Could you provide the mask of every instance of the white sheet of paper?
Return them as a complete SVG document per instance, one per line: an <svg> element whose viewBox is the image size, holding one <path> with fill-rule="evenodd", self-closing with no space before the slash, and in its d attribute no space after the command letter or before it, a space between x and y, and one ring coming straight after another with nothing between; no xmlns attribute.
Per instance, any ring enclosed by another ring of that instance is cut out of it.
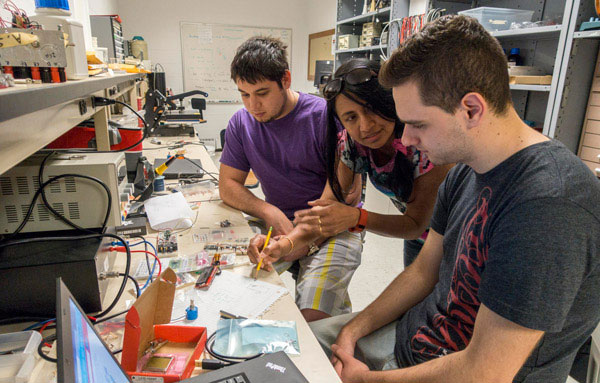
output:
<svg viewBox="0 0 600 383"><path fill-rule="evenodd" d="M194 299L194 305L198 307L198 317L195 321L179 320L177 324L207 327L207 334L211 335L216 330L220 315L219 311L223 310L232 314L249 318L256 318L261 315L284 294L289 293L285 286L278 286L235 273L223 270L220 275L216 276L209 289L197 289L193 287L176 292L172 315L172 321L186 316L185 308L189 307L190 299Z"/></svg>
<svg viewBox="0 0 600 383"><path fill-rule="evenodd" d="M148 199L144 204L150 226L155 230L181 229L190 227L193 221L194 215L183 195L179 192L161 196L159 196Z"/></svg>

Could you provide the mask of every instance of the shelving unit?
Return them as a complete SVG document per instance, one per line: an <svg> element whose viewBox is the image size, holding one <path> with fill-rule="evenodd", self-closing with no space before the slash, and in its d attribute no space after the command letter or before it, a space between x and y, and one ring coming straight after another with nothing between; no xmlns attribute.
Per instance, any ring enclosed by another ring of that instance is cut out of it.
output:
<svg viewBox="0 0 600 383"><path fill-rule="evenodd" d="M560 74L555 96L554 107L550 121L548 135L560 140L572 150L577 153L593 78L595 64L600 40L596 38L590 38L598 31L590 31L578 32L579 28L583 22L596 15L593 1L579 0L573 0L571 6L571 15L568 28L566 32L565 47L560 68Z"/></svg>
<svg viewBox="0 0 600 383"><path fill-rule="evenodd" d="M339 36L349 34L361 35L362 31L362 27L364 23L375 21L380 22L384 24L392 20L408 16L410 0L391 0L391 5L372 12L361 14L366 0L337 0L336 38L336 42L339 42ZM399 42L397 24L393 23L388 29L388 40L387 44L365 47L354 48L335 51L335 68L339 67L341 63L351 58L364 57L379 60L381 55L380 49L384 49L385 54L389 56L390 52L397 48Z"/></svg>
<svg viewBox="0 0 600 383"><path fill-rule="evenodd" d="M48 84L18 85L12 88L0 89L0 152L4 159L0 164L0 175L81 122L93 117L96 125L96 137L99 150L108 150L110 146L108 132L109 111L107 106L93 106L91 99L94 96L113 98L130 91L130 100L134 99L141 80L146 76L142 74L123 74L110 77L93 78L57 84Z"/></svg>
<svg viewBox="0 0 600 383"><path fill-rule="evenodd" d="M553 24L539 27L499 31L490 33L499 40L505 50L518 47L524 60L524 65L537 66L553 76L551 85L511 85L514 106L521 118L534 121L543 129L543 133L550 137L559 139L572 151L576 153L588 94L600 37L600 31L575 32L583 21L594 15L594 2L583 0L479 0L476 5L503 8L534 10L532 22L543 21ZM472 1L445 1L429 0L428 8L445 8L448 13L454 13L471 8Z"/></svg>

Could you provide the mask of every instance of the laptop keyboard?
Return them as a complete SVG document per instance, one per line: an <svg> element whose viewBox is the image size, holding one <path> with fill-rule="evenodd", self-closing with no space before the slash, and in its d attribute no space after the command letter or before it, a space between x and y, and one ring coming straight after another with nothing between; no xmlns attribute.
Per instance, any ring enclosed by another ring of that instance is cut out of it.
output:
<svg viewBox="0 0 600 383"><path fill-rule="evenodd" d="M211 382L212 383L251 383L250 381L244 373L239 374Z"/></svg>

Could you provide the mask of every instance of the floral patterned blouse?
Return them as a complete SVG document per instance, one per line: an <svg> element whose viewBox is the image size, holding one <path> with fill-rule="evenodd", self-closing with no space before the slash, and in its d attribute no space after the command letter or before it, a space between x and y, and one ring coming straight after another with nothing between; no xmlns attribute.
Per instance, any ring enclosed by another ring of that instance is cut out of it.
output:
<svg viewBox="0 0 600 383"><path fill-rule="evenodd" d="M390 198L399 211L403 213L406 211L406 201L402 201L398 200L389 183L390 175L394 168L395 160L395 156L392 156L391 160L382 166L377 166L373 158L373 154L371 149L353 141L349 141L347 131L343 128L338 134L338 151L342 162L357 173L364 174L368 174L371 181L376 188ZM411 146L407 147L402 144L400 137L393 140L392 145L396 153L400 151L408 158L411 159L414 166L414 173L413 175L415 179L431 170L434 166L425 154L422 153ZM358 157L352 162L350 145L354 145ZM421 238L425 239L427 230ZM401 195L401 189L397 193Z"/></svg>

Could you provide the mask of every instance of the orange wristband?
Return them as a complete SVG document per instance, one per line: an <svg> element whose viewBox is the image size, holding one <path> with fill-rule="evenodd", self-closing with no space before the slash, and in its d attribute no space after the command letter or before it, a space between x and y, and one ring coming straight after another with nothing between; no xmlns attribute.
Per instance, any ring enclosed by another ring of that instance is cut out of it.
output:
<svg viewBox="0 0 600 383"><path fill-rule="evenodd" d="M358 208L360 212L359 220L358 221L357 225L348 229L350 232L359 233L363 231L366 228L368 216L368 211L365 210L361 208Z"/></svg>

